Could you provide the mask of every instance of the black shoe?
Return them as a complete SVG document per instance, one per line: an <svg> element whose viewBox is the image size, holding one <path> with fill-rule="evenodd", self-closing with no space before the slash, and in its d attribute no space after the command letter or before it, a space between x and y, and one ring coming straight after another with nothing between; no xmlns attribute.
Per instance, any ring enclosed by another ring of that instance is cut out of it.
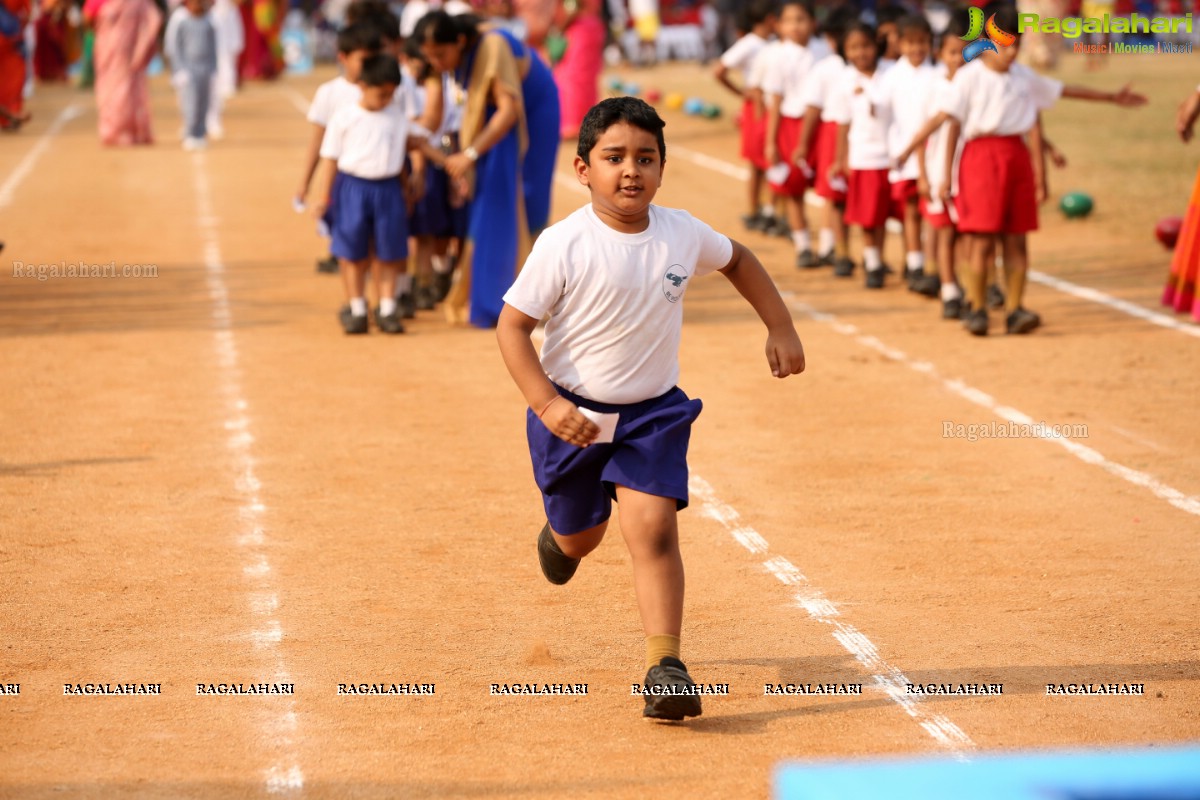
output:
<svg viewBox="0 0 1200 800"><path fill-rule="evenodd" d="M987 304L990 309L996 310L1004 307L1005 303L1005 295L998 285L992 284L987 288L986 300Z"/></svg>
<svg viewBox="0 0 1200 800"><path fill-rule="evenodd" d="M433 286L418 287L415 291L415 302L416 310L421 311L433 310L437 304L436 291Z"/></svg>
<svg viewBox="0 0 1200 800"><path fill-rule="evenodd" d="M922 277L924 273L922 269L906 268L904 274L904 281L906 286L911 290L913 290L914 284Z"/></svg>
<svg viewBox="0 0 1200 800"><path fill-rule="evenodd" d="M964 304L961 298L956 298L943 301L942 308L942 319L955 320L962 318Z"/></svg>
<svg viewBox="0 0 1200 800"><path fill-rule="evenodd" d="M776 217L770 217L764 226L763 232L768 235L790 238L791 230L787 223L783 220Z"/></svg>
<svg viewBox="0 0 1200 800"><path fill-rule="evenodd" d="M1040 326L1041 322L1040 315L1020 307L1006 317L1006 332L1009 334L1025 334L1030 332Z"/></svg>
<svg viewBox="0 0 1200 800"><path fill-rule="evenodd" d="M909 283L909 289L915 293L931 298L935 298L940 295L941 281L939 276L935 274L922 273Z"/></svg>
<svg viewBox="0 0 1200 800"><path fill-rule="evenodd" d="M437 302L442 302L448 294L452 286L453 278L453 269L444 273L437 273L435 278L434 289L434 295Z"/></svg>
<svg viewBox="0 0 1200 800"><path fill-rule="evenodd" d="M563 585L571 579L577 570L580 560L566 556L559 547L552 534L548 521L539 534L537 548L540 566L545 577L552 583L556 585Z"/></svg>
<svg viewBox="0 0 1200 800"><path fill-rule="evenodd" d="M691 693L695 685L682 662L672 657L666 657L661 660L659 664L650 668L646 675L643 686L645 704L643 714L646 718L678 721L688 717L700 716L702 712L700 695Z"/></svg>
<svg viewBox="0 0 1200 800"><path fill-rule="evenodd" d="M815 255L811 249L804 249L797 256L797 268L809 269L821 266L821 261Z"/></svg>
<svg viewBox="0 0 1200 800"><path fill-rule="evenodd" d="M976 336L987 336L988 328L989 323L987 309L973 309L968 312L964 318L964 327L972 334Z"/></svg>
<svg viewBox="0 0 1200 800"><path fill-rule="evenodd" d="M818 266L834 266L835 260L834 251L830 250L828 253L818 256Z"/></svg>
<svg viewBox="0 0 1200 800"><path fill-rule="evenodd" d="M359 316L352 314L350 306L346 305L339 312L339 320L345 333L354 335L367 333L369 325L366 314Z"/></svg>
<svg viewBox="0 0 1200 800"><path fill-rule="evenodd" d="M403 293L397 299L398 309L400 316L404 319L411 319L415 318L417 307L412 293Z"/></svg>
<svg viewBox="0 0 1200 800"><path fill-rule="evenodd" d="M404 327L398 313L398 309L385 316L381 313L381 309L377 308L375 312L376 326L382 332L390 334L399 334L404 332Z"/></svg>
<svg viewBox="0 0 1200 800"><path fill-rule="evenodd" d="M742 215L741 219L743 224L746 229L752 231L762 231L768 220L760 211L753 214Z"/></svg>
<svg viewBox="0 0 1200 800"><path fill-rule="evenodd" d="M873 270L866 270L864 284L867 289L882 289L884 286L884 269L877 269Z"/></svg>
<svg viewBox="0 0 1200 800"><path fill-rule="evenodd" d="M316 265L316 272L326 274L337 274L339 271L339 263L337 258L331 255L327 258L317 260Z"/></svg>
<svg viewBox="0 0 1200 800"><path fill-rule="evenodd" d="M843 257L834 260L834 275L838 277L852 277L855 268L855 264L850 258Z"/></svg>

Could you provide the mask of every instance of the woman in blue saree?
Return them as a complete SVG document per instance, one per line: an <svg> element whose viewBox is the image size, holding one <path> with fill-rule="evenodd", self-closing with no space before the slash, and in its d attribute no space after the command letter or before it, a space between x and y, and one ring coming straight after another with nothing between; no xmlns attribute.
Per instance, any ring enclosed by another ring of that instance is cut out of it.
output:
<svg viewBox="0 0 1200 800"><path fill-rule="evenodd" d="M550 208L550 193L559 140L559 97L549 69L537 54L505 31L492 31L473 16L452 17L439 10L424 17L414 33L433 68L454 73L468 95L459 139L462 151L447 158L446 170L453 180L467 183L471 199L466 247L460 259L460 280L445 302L447 315L452 322L468 321L478 327L494 327L503 304L502 297L511 284L529 248L531 237L547 225Z"/></svg>

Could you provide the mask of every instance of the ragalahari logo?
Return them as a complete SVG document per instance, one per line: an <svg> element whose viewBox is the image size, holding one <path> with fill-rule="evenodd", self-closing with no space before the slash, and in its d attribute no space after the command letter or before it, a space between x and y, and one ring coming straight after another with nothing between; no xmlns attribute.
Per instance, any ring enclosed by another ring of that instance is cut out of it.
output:
<svg viewBox="0 0 1200 800"><path fill-rule="evenodd" d="M968 63L985 51L999 52L998 47L1009 47L1015 42L1017 37L1013 34L1004 31L995 23L995 13L987 19L985 26L983 11L977 7L970 7L969 12L969 29L966 35L961 37L964 41L971 42L963 50L964 61Z"/></svg>

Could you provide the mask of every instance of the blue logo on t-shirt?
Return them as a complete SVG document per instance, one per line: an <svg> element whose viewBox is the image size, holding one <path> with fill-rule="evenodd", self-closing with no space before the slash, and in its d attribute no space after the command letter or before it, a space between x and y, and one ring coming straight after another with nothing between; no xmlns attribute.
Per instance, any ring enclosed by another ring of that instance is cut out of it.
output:
<svg viewBox="0 0 1200 800"><path fill-rule="evenodd" d="M669 303L676 303L681 299L686 289L686 283L689 278L686 268L681 265L675 264L668 269L663 280L663 291Z"/></svg>

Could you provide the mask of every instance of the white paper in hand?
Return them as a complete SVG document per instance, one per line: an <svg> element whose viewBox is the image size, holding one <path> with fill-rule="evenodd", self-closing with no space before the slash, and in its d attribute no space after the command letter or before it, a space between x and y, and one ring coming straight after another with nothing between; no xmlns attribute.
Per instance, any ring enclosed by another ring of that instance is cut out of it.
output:
<svg viewBox="0 0 1200 800"><path fill-rule="evenodd" d="M607 413L597 412L590 409L579 407L578 411L584 416L600 427L600 431L593 443L594 444L614 442L615 431L619 416L619 413Z"/></svg>

